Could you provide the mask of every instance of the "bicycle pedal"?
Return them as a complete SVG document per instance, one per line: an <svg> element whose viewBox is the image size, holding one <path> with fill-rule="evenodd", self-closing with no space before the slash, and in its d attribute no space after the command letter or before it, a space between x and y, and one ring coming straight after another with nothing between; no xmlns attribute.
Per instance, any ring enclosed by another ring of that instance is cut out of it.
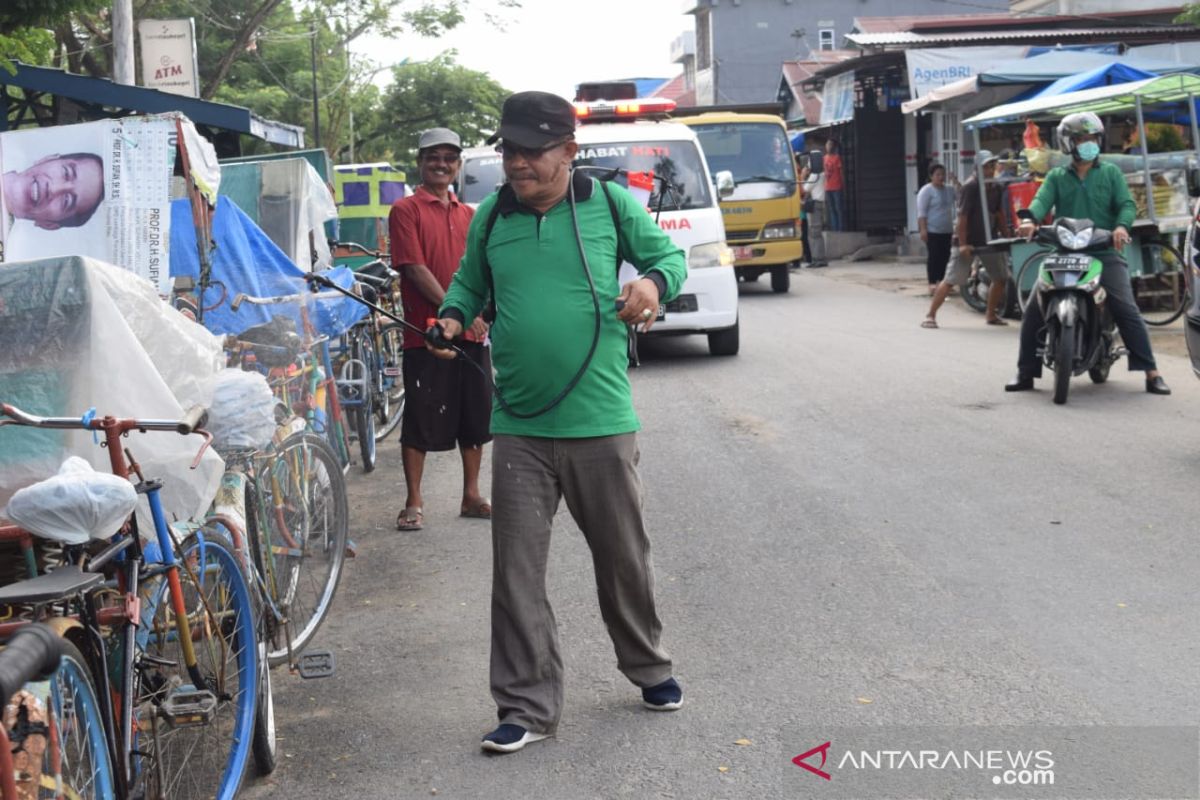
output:
<svg viewBox="0 0 1200 800"><path fill-rule="evenodd" d="M356 558L358 549L356 543L348 539L347 540L344 550L344 556L347 558Z"/></svg>
<svg viewBox="0 0 1200 800"><path fill-rule="evenodd" d="M334 654L330 651L308 651L299 656L296 663L296 669L302 679L313 679L329 677L333 675L335 670L335 661Z"/></svg>
<svg viewBox="0 0 1200 800"><path fill-rule="evenodd" d="M159 707L159 713L173 729L207 725L214 718L218 702L217 697L209 690L196 690L190 687L185 687L170 693Z"/></svg>

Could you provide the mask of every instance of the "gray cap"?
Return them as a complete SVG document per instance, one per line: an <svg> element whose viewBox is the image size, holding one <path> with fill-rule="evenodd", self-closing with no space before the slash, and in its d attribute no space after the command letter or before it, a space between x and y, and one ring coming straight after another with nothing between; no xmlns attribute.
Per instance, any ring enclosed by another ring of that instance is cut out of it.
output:
<svg viewBox="0 0 1200 800"><path fill-rule="evenodd" d="M1000 157L985 149L981 149L976 154L976 162L982 166L994 161L999 161Z"/></svg>
<svg viewBox="0 0 1200 800"><path fill-rule="evenodd" d="M458 134L446 128L439 127L426 130L421 133L418 146L419 150L442 145L447 145L462 151L461 141Z"/></svg>

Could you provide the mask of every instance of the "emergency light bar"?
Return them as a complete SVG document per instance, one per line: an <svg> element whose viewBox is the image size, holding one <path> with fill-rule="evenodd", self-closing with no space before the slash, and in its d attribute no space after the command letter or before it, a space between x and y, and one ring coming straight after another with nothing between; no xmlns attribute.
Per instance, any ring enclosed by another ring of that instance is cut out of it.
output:
<svg viewBox="0 0 1200 800"><path fill-rule="evenodd" d="M676 101L659 98L647 98L647 99L624 101L598 101L574 103L577 119L581 124L589 122L663 118L676 109Z"/></svg>

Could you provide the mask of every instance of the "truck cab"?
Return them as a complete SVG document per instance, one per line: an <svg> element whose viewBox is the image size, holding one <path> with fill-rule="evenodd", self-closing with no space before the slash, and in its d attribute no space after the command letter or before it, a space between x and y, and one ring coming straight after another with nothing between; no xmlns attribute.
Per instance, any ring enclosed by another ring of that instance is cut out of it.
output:
<svg viewBox="0 0 1200 800"><path fill-rule="evenodd" d="M772 289L777 293L787 292L790 286L789 268L797 264L803 255L801 221L801 190L785 126L779 117L767 114L714 112L674 119L696 131L711 172L731 171L734 179L734 191L720 201L729 245L734 251L736 271L743 280L752 281L764 273L770 273Z"/></svg>

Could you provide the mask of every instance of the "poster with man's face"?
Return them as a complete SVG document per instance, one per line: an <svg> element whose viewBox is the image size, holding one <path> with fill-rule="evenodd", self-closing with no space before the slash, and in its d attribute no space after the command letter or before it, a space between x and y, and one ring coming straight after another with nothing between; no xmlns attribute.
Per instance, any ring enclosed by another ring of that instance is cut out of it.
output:
<svg viewBox="0 0 1200 800"><path fill-rule="evenodd" d="M112 263L150 279L164 296L168 293L168 265L170 181L175 155L175 126L173 120L154 117L99 121L74 125L19 130L0 134L0 261L8 262L56 256L87 255Z"/></svg>

